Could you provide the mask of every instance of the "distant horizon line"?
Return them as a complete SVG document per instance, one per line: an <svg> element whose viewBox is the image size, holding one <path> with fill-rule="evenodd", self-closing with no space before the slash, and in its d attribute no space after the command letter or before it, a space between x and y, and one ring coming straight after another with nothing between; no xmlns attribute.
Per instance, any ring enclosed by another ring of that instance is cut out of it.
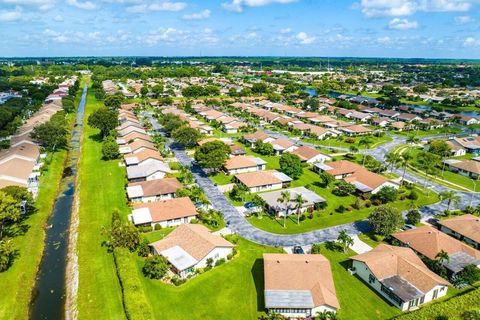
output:
<svg viewBox="0 0 480 320"><path fill-rule="evenodd" d="M301 58L308 59L358 59L373 60L377 59L392 60L438 60L467 61L480 61L480 58L443 58L421 57L393 57L371 56L309 56L293 55L289 56L285 55L281 56L269 55L167 55L163 56L159 55L85 55L71 56L54 55L50 56L0 56L0 59L6 60L23 59L71 59L78 58L82 59L89 58L152 58L173 59L177 58L184 59L203 59L238 58L246 59L251 58L261 58L265 59L269 58L282 60L281 59Z"/></svg>

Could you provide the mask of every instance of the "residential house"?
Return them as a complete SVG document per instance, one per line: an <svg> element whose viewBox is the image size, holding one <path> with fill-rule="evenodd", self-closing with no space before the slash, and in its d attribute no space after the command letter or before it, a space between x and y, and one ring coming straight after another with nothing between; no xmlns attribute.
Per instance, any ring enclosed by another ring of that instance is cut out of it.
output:
<svg viewBox="0 0 480 320"><path fill-rule="evenodd" d="M175 192L183 187L176 178L165 178L163 179L159 179L140 182L130 183L126 188L129 201L134 202L151 202L171 199L175 197Z"/></svg>
<svg viewBox="0 0 480 320"><path fill-rule="evenodd" d="M195 270L203 268L208 265L208 261L212 261L213 264L220 259L227 259L227 256L231 255L233 251L234 245L220 236L212 234L209 229L202 225L198 224L184 224L179 226L169 234L160 240L150 244L154 254L164 256L172 267L172 271L182 278L186 278L190 275L194 274Z"/></svg>
<svg viewBox="0 0 480 320"><path fill-rule="evenodd" d="M158 151L150 149L145 149L135 153L129 154L125 154L124 157L125 164L128 166L136 166L145 164L154 161L163 161L163 158Z"/></svg>
<svg viewBox="0 0 480 320"><path fill-rule="evenodd" d="M335 312L341 307L337 298L330 264L328 260L323 256L319 254L268 254L263 254L264 266L264 295L265 307L269 313L273 313L280 314L288 318L305 318L315 317L317 313L325 311Z"/></svg>
<svg viewBox="0 0 480 320"><path fill-rule="evenodd" d="M165 178L164 177L166 173L171 173L169 166L165 163L161 161L152 159L146 163L137 165L129 166L127 168L127 177L130 182L137 182L146 181Z"/></svg>
<svg viewBox="0 0 480 320"><path fill-rule="evenodd" d="M460 116L458 117L457 118L459 123L463 125L472 125L479 124L480 122L477 118L469 116Z"/></svg>
<svg viewBox="0 0 480 320"><path fill-rule="evenodd" d="M135 204L132 212L129 216L130 221L136 225L148 225L153 228L158 224L163 228L176 226L190 223L197 215L196 209L191 200L187 197L182 197L172 199L146 203Z"/></svg>
<svg viewBox="0 0 480 320"><path fill-rule="evenodd" d="M276 139L263 132L264 131L256 131L255 133L249 134L244 136L244 139L252 146L257 142L255 141L259 140L265 143L270 143Z"/></svg>
<svg viewBox="0 0 480 320"><path fill-rule="evenodd" d="M338 128L338 130L350 136L361 135L369 134L373 132L373 130L362 125L349 125L351 126L347 126Z"/></svg>
<svg viewBox="0 0 480 320"><path fill-rule="evenodd" d="M403 247L397 247L384 244L381 244L368 252L351 257L352 261L352 270L367 284L379 294L395 306L403 311L415 309L422 305L431 301L446 296L449 283L444 279L432 272L427 267L415 253L412 249Z"/></svg>
<svg viewBox="0 0 480 320"><path fill-rule="evenodd" d="M393 234L392 236L406 246L412 249L419 255L432 261L437 260L437 256L439 252L443 251L448 254L448 259L442 262L442 265L448 270L450 274L455 274L461 271L466 265L474 265L480 268L480 251L479 251L464 243L446 234L431 226L422 226L417 228Z"/></svg>
<svg viewBox="0 0 480 320"><path fill-rule="evenodd" d="M275 151L275 155L280 155L284 153L285 152L290 152L294 151L297 147L294 142L288 139L282 138L278 138L271 142L271 143Z"/></svg>
<svg viewBox="0 0 480 320"><path fill-rule="evenodd" d="M249 156L235 156L227 159L224 165L225 173L234 175L241 173L252 172L256 171L265 170L266 166L266 162L260 158Z"/></svg>
<svg viewBox="0 0 480 320"><path fill-rule="evenodd" d="M243 184L252 193L256 192L273 190L282 188L291 182L292 180L290 177L281 172L274 170L267 170L263 171L259 171L243 173L235 175L235 180L239 183Z"/></svg>
<svg viewBox="0 0 480 320"><path fill-rule="evenodd" d="M466 149L462 147L462 146L455 143L450 140L446 141L446 143L450 148L451 153L450 155L454 157L462 156L466 155Z"/></svg>
<svg viewBox="0 0 480 320"><path fill-rule="evenodd" d="M419 121L422 119L422 118L414 114L406 113L402 113L396 117L398 120L406 122Z"/></svg>
<svg viewBox="0 0 480 320"><path fill-rule="evenodd" d="M466 159L462 160L448 159L443 161L448 167L451 171L470 178L473 179L480 179L480 161L474 160L470 160Z"/></svg>
<svg viewBox="0 0 480 320"><path fill-rule="evenodd" d="M480 155L480 137L478 136L469 136L465 137L460 137L454 138L449 140L449 144L455 146L461 147L467 151L469 153L471 153L475 155Z"/></svg>
<svg viewBox="0 0 480 320"><path fill-rule="evenodd" d="M301 146L296 149L292 151L291 152L291 153L296 155L300 158L302 162L305 162L311 164L320 162L321 163L325 162L326 161L331 161L331 157L328 156L311 147L307 146Z"/></svg>
<svg viewBox="0 0 480 320"><path fill-rule="evenodd" d="M138 140L142 140L147 142L151 142L152 141L150 137L146 134L135 131L134 131L122 137L117 138L116 140L117 144L121 145L125 145L129 143L134 142Z"/></svg>
<svg viewBox="0 0 480 320"><path fill-rule="evenodd" d="M372 115L367 113L355 111L351 113L347 116L347 117L354 120L362 122L366 122L373 117L372 116Z"/></svg>
<svg viewBox="0 0 480 320"><path fill-rule="evenodd" d="M265 202L268 210L279 216L291 215L297 212L297 205L294 201L297 195L301 195L305 201L300 208L300 212L313 212L315 206L326 202L326 200L318 195L314 192L303 187L295 187L297 188L292 188L263 193L259 194L259 195ZM287 191L288 191L290 195L290 201L285 204L284 202L280 202L279 199L281 197L281 193Z"/></svg>
<svg viewBox="0 0 480 320"><path fill-rule="evenodd" d="M440 227L440 231L444 232L472 246L478 250L480 250L480 218L476 216L469 214L466 214L452 218L439 221Z"/></svg>
<svg viewBox="0 0 480 320"><path fill-rule="evenodd" d="M142 139L139 139L124 145L119 146L119 152L122 154L135 154L142 151L146 150L157 151L157 149L153 143Z"/></svg>

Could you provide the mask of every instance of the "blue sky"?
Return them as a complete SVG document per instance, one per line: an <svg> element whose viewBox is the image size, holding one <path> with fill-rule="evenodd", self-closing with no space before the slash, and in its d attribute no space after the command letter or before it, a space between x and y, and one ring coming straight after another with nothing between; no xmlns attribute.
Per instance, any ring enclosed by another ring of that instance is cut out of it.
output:
<svg viewBox="0 0 480 320"><path fill-rule="evenodd" d="M157 55L165 56L202 55L340 56L462 58L480 58L480 0L240 0L99 0L0 0L0 56Z"/></svg>

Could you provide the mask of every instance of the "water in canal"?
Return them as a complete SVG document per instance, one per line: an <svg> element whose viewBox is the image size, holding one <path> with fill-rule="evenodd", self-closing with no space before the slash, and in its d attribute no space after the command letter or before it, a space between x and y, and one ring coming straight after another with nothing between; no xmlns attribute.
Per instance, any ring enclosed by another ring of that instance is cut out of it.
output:
<svg viewBox="0 0 480 320"><path fill-rule="evenodd" d="M77 170L77 165L80 149L80 143L83 127L83 120L87 89L87 85L85 85L77 112L75 126L72 133L68 157L61 183L61 191L54 204L53 210L46 227L46 233L45 246L32 297L30 308L30 319L34 320L41 319L63 319L65 311L65 294L66 290L65 273L67 263L68 243L68 237L71 213L75 190L75 178Z"/></svg>

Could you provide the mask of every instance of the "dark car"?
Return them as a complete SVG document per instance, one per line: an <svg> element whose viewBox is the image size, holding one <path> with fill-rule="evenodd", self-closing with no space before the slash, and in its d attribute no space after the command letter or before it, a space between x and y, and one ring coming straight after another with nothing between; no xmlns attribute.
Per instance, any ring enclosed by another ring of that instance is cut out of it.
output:
<svg viewBox="0 0 480 320"><path fill-rule="evenodd" d="M295 254L303 254L305 253L302 247L300 246L294 246L292 251L294 255Z"/></svg>
<svg viewBox="0 0 480 320"><path fill-rule="evenodd" d="M250 209L256 207L256 205L252 202L248 202L244 204L244 207L248 209Z"/></svg>

